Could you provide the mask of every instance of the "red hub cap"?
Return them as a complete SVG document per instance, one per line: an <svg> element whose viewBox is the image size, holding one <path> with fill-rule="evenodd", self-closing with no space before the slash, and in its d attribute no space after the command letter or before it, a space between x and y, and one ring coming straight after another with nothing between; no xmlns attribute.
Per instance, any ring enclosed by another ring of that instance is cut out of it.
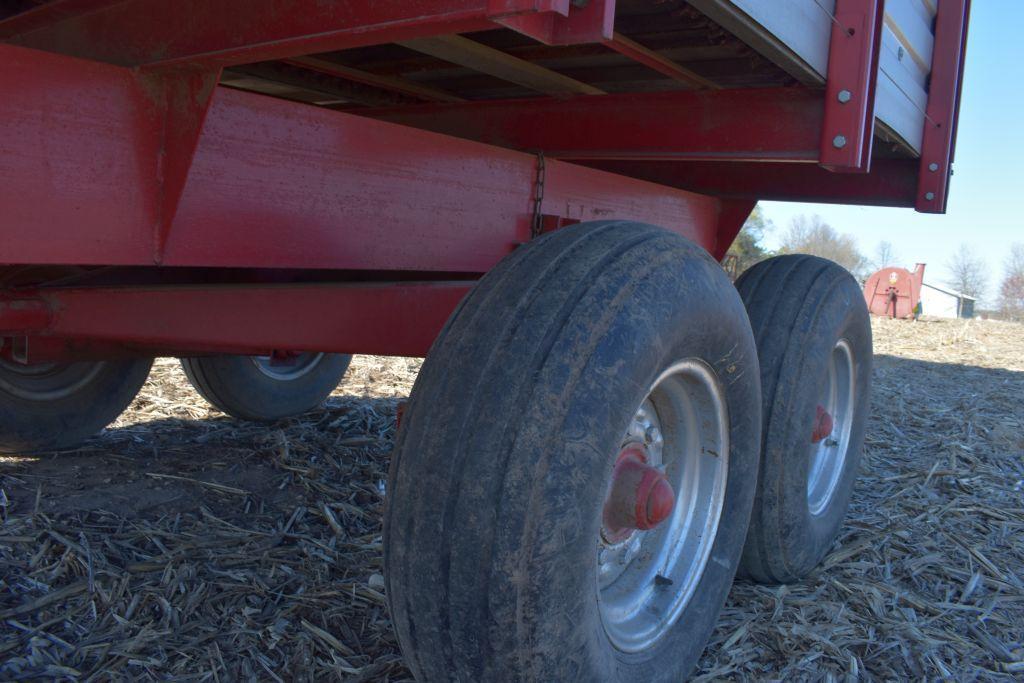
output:
<svg viewBox="0 0 1024 683"><path fill-rule="evenodd" d="M611 490L605 504L603 517L606 540L613 542L624 540L635 530L646 530L653 529L670 516L675 504L675 493L663 472L647 464L646 450L640 444L630 444L624 448L618 456L613 474Z"/></svg>
<svg viewBox="0 0 1024 683"><path fill-rule="evenodd" d="M817 405L816 412L815 425L812 432L811 441L816 444L823 440L832 433L834 426L834 419L821 405Z"/></svg>

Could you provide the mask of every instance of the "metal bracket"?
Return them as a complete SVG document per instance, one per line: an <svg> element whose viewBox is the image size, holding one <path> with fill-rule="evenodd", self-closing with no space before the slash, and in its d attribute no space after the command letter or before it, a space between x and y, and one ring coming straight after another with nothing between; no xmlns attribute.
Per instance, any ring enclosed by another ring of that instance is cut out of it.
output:
<svg viewBox="0 0 1024 683"><path fill-rule="evenodd" d="M490 0L488 10L493 21L548 45L568 45L596 43L612 39L614 26L615 0Z"/></svg>
<svg viewBox="0 0 1024 683"><path fill-rule="evenodd" d="M874 127L874 99L879 67L879 56L884 14L883 0L837 0L831 35L819 164L830 170L840 172L869 173Z"/></svg>
<svg viewBox="0 0 1024 683"><path fill-rule="evenodd" d="M166 249L172 223L190 171L192 161L220 73L220 69L186 69L135 71L143 96L141 100L151 133L156 138L158 166L155 170L155 194L158 205L154 230L154 263L161 264Z"/></svg>
<svg viewBox="0 0 1024 683"><path fill-rule="evenodd" d="M30 333L34 333L47 329L53 318L53 311L46 301L35 297L25 298L12 298L2 297L0 301L0 337L18 337Z"/></svg>

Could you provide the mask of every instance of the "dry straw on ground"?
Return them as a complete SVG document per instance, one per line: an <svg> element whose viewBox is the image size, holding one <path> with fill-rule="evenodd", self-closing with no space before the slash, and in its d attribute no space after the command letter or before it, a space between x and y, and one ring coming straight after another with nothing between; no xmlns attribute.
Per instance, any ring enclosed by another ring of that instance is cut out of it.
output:
<svg viewBox="0 0 1024 683"><path fill-rule="evenodd" d="M0 679L92 680L404 680L409 677L388 621L381 574L381 511L397 401L411 389L419 361L361 357L325 410L269 427L233 422L210 410L195 396L172 361L160 361L142 395L119 423L78 451L55 456L0 459ZM875 382L865 461L847 524L825 564L804 582L785 587L737 583L696 676L701 680L892 680L901 679L1011 680L1024 678L1024 326L981 322L897 322L875 321Z"/></svg>

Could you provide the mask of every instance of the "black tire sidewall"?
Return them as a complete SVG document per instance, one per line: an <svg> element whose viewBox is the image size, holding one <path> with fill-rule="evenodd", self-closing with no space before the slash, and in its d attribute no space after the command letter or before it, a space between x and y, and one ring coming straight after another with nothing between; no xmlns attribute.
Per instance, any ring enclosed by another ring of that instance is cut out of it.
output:
<svg viewBox="0 0 1024 683"><path fill-rule="evenodd" d="M851 277L843 280L821 300L818 314L805 341L807 352L792 395L795 400L795 409L792 414L798 421L791 425L780 447L794 455L790 458L784 458L783 513L788 520L801 519L805 535L793 534L785 545L785 557L795 577L804 575L817 565L829 550L844 519L858 472L868 409L872 348L870 324L857 304L862 302L862 295ZM842 472L835 491L821 514L812 515L806 493L809 474L811 444L809 436L813 431L818 406L817 389L828 381L828 368L834 347L841 340L847 340L853 357L855 392L851 430ZM814 387L814 391L801 391L800 387Z"/></svg>
<svg viewBox="0 0 1024 683"><path fill-rule="evenodd" d="M340 383L351 361L351 355L325 353L310 372L293 379L275 379L260 371L249 356L218 356L183 359L182 364L191 383L216 408L236 418L254 421L272 421L304 413L319 407Z"/></svg>
<svg viewBox="0 0 1024 683"><path fill-rule="evenodd" d="M136 396L148 377L152 364L152 358L113 361L95 361L102 366L93 379L73 394L54 400L32 400L0 391L0 452L33 452L68 449L76 446L114 421L128 406Z"/></svg>
<svg viewBox="0 0 1024 683"><path fill-rule="evenodd" d="M715 296L715 292L696 285L687 297L676 294L677 306L668 310L660 325L643 330L649 334L622 344L621 330L644 329L643 322L624 316L600 345L579 384L564 426L566 465L589 458L593 465L581 469L593 474L572 499L564 500L561 514L572 515L571 510L588 510L576 547L565 547L547 568L549 583L571 578L574 565L592 567L579 581L566 581L561 593L583 597L577 606L579 623L588 625L584 660L576 680L675 681L688 673L701 654L732 584L746 532L757 477L758 459L755 444L759 443L760 394L747 383L731 381L736 375L757 373L756 352L735 350L736 341L748 333L745 313L730 306L731 302ZM600 532L601 509L620 440L655 378L672 363L685 358L698 358L714 370L722 388L731 422L728 476L722 515L706 569L692 597L670 631L650 649L632 655L615 649L603 627L598 604L594 598L597 584L594 541ZM560 634L559 613L565 612L565 604L538 619L539 628L556 640ZM642 296L652 298L646 305L657 306L657 296L671 296L671 292L648 286ZM592 430L590 444L576 439L587 426ZM631 350L629 357L616 356L615 348ZM551 490L548 499L558 501L557 491ZM604 452L595 451L599 442L606 445ZM714 282L714 273L703 274ZM606 426L592 433L597 424ZM614 405L607 397L618 397Z"/></svg>
<svg viewBox="0 0 1024 683"><path fill-rule="evenodd" d="M443 329L421 371L403 419L391 465L385 521L385 570L389 608L410 668L423 681L679 681L693 668L712 630L738 564L756 484L761 425L759 375L753 337L742 301L721 269L704 250L674 233L643 224L609 221L574 226L548 234L515 251L479 282ZM657 644L635 655L618 651L605 632L598 603L597 556L601 510L623 435L654 380L674 361L699 357L717 376L730 417L730 462L723 515L704 576L685 611Z"/></svg>
<svg viewBox="0 0 1024 683"><path fill-rule="evenodd" d="M809 574L828 553L843 521L856 480L867 421L872 360L871 324L861 290L852 275L836 264L816 257L785 255L757 264L736 282L747 303L759 345L764 405L762 460L757 496L743 559L742 574L762 582L793 582ZM813 431L822 389L826 384L833 349L841 339L847 340L853 357L855 394L851 427L842 473L826 508L818 515L811 514L807 493Z"/></svg>

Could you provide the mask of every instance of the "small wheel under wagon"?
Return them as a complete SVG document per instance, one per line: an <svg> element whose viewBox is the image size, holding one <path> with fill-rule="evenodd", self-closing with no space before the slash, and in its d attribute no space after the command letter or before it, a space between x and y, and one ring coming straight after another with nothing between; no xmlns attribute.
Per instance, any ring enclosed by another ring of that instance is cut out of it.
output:
<svg viewBox="0 0 1024 683"><path fill-rule="evenodd" d="M73 448L114 421L133 400L147 379L152 363L151 359L38 364L26 365L0 359L0 452L9 453L46 451Z"/></svg>
<svg viewBox="0 0 1024 683"><path fill-rule="evenodd" d="M762 456L759 485L740 572L761 582L790 582L802 578L819 564L832 545L847 510L859 464L867 417L872 359L872 343L869 316L860 287L849 272L829 260L805 255L783 255L755 265L738 278L736 286L744 301L758 345L763 399Z"/></svg>
<svg viewBox="0 0 1024 683"><path fill-rule="evenodd" d="M760 423L760 392L754 343L740 299L719 266L703 250L672 232L632 222L600 222L564 228L521 247L482 279L449 320L420 372L401 426L391 468L385 524L385 565L390 609L409 667L423 681L679 681L693 668L712 630L738 565L756 480Z"/></svg>
<svg viewBox="0 0 1024 683"><path fill-rule="evenodd" d="M351 361L351 355L307 352L294 354L277 354L269 356L249 356L233 355L187 358L180 359L183 369L192 386L214 407L238 419L257 421L273 421L301 414L319 407L340 383Z"/></svg>

